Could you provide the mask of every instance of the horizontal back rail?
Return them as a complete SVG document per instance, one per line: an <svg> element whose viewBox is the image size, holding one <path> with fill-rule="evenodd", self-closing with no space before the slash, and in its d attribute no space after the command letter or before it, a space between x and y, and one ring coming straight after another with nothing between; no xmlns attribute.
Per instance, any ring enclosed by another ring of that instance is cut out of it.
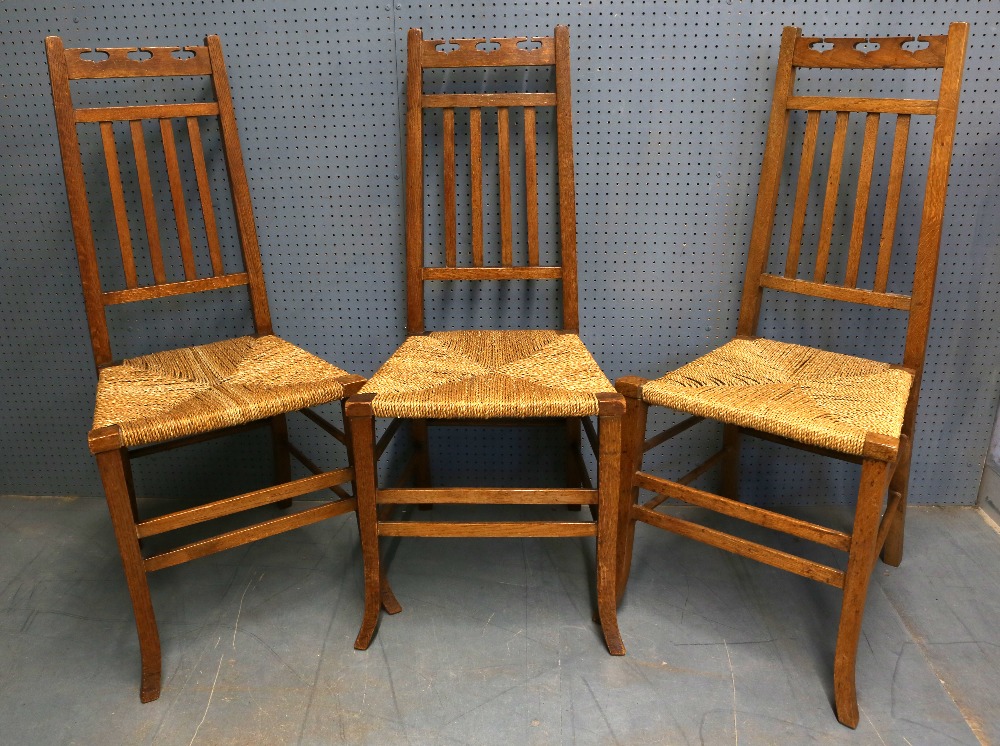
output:
<svg viewBox="0 0 1000 746"><path fill-rule="evenodd" d="M484 67L509 66L539 66L555 64L555 46L553 37L539 37L531 39L531 43L539 45L534 48L523 48L519 45L529 43L528 37L452 39L449 44L456 48L448 50L438 48L446 45L445 40L422 40L420 58L420 67L427 68ZM497 49L479 49L480 45L495 45Z"/></svg>
<svg viewBox="0 0 1000 746"><path fill-rule="evenodd" d="M193 116L217 116L219 112L218 102L199 102L197 103L188 103L134 106L121 106L82 108L73 110L76 123L115 121L130 121L150 119L163 119Z"/></svg>
<svg viewBox="0 0 1000 746"><path fill-rule="evenodd" d="M817 96L793 96L788 99L786 107L789 110L876 113L916 114L933 115L937 113L938 102L934 100L887 98Z"/></svg>
<svg viewBox="0 0 1000 746"><path fill-rule="evenodd" d="M423 94L421 104L423 108L483 108L556 106L556 97L554 93L538 92L526 93L490 93L468 94Z"/></svg>
<svg viewBox="0 0 1000 746"><path fill-rule="evenodd" d="M195 76L212 74L208 51L206 46L188 46L183 48L185 53L190 53L191 57L179 58L173 54L180 51L181 47L158 47L96 48L97 52L108 54L106 59L99 60L84 59L82 55L94 51L89 48L78 48L64 49L69 80L139 77ZM149 57L137 59L128 56L135 53L149 53Z"/></svg>
<svg viewBox="0 0 1000 746"><path fill-rule="evenodd" d="M943 68L948 39L947 34L938 36L902 37L836 38L799 37L796 42L791 62L794 67L825 68L870 69L884 68L901 69ZM903 46L912 43L928 45L923 49L909 50ZM823 52L816 48L822 45L833 45ZM859 48L863 46L871 48L867 50Z"/></svg>

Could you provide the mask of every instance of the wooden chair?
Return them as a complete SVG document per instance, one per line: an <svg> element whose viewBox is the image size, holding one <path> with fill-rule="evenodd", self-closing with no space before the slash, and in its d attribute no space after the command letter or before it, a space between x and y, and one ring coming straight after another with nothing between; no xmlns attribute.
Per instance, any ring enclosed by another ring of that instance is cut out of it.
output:
<svg viewBox="0 0 1000 746"><path fill-rule="evenodd" d="M736 339L657 380L625 377L616 382L627 403L623 440L623 479L618 593L620 599L629 577L635 522L640 521L842 589L843 597L834 668L836 716L852 729L858 724L855 660L867 588L877 555L893 566L901 562L909 464L935 278L968 25L955 22L946 36L921 36L925 49L912 52L902 47L910 38L870 39L879 48L867 53L857 48L865 39L824 39L828 51L816 51L821 39L803 37L797 28L784 28ZM746 434L860 464L860 486L850 534L737 501L740 434ZM763 289L905 311L908 318L902 365L893 365L757 337ZM935 117L911 296L886 291L912 116ZM793 88L796 67L841 69L942 68L938 100L794 95ZM846 570L831 567L655 510L668 497L848 553ZM641 471L643 454L704 419L724 422L722 450L681 478L671 481ZM864 138L844 277L831 280L828 271L838 190L850 114L865 113ZM859 288L858 283L880 116L895 114L894 136L881 234L872 289ZM791 112L805 112L805 127L790 229L790 242L783 274L768 274L768 262ZM799 258L820 121L824 111L835 112L835 124L815 267L808 278L799 278ZM659 434L645 440L647 407L654 404L693 415ZM689 484L716 465L723 466L723 495L714 495ZM656 494L648 503L636 504L640 487Z"/></svg>
<svg viewBox="0 0 1000 746"><path fill-rule="evenodd" d="M425 40L418 28L408 34L406 230L408 338L346 408L353 447L366 582L365 615L355 646L364 650L371 642L378 618L380 593L379 536L472 537L561 537L596 536L598 612L608 650L617 655L625 653L617 627L614 597L615 548L621 416L624 404L579 338L568 28L557 26L553 37L535 38L536 49L521 49L525 37L492 39L493 51L479 50L487 39L454 39L452 51L439 51L441 40ZM567 489L432 488L425 438L428 424L514 424L550 423L566 420L572 469ZM447 280L562 280L562 326L561 330L461 331L424 333L424 283ZM557 504L599 506L595 521L445 522L385 520L377 510L403 504L431 505L436 503ZM555 66L555 92L424 94L423 72L431 68L491 68L509 66ZM536 108L554 106L558 164L559 266L539 265L538 194ZM443 226L444 266L425 266L423 168L424 111L442 108L444 213ZM500 230L500 267L483 264L483 124L484 108L496 111ZM469 109L471 266L458 266L456 238L455 109ZM511 173L511 109L523 108L528 266L514 266ZM403 419L411 420L417 448L414 460L417 488L388 489L378 487L377 461ZM581 420L598 457L598 489L592 489L579 448ZM393 418L385 435L375 443L374 417ZM597 416L599 437L588 417Z"/></svg>
<svg viewBox="0 0 1000 746"><path fill-rule="evenodd" d="M344 399L358 390L364 381L273 335L255 224L219 36L208 36L204 46L187 47L188 59L175 58L176 47L147 47L148 59L131 59L136 48L105 48L106 60L92 61L81 58L90 49L65 49L60 37L49 36L46 46L64 174L98 379L94 424L87 441L97 460L135 614L142 661L140 697L144 703L159 698L161 671L160 643L146 574L352 511L356 500L340 486L353 480L352 469L322 470L288 441L285 413L298 410L346 445L346 435L308 407ZM269 427L273 437L275 486L151 518L139 518L129 462L135 458L258 427ZM113 362L106 312L108 306L244 285L249 291L255 335ZM80 108L73 105L69 81L160 76L208 76L214 96L210 102ZM126 287L106 290L101 283L77 126L99 126ZM294 497L330 488L338 497L334 501L145 557L139 543L148 537L269 504L288 507ZM239 270L224 266L199 120L217 116L243 263ZM113 123L129 122L152 278L144 276L130 226ZM187 214L174 119L180 119L188 140L204 229L203 236L191 230ZM156 190L171 197L184 279L169 279L157 218ZM168 184L153 186L144 120L157 122ZM196 244L207 246L211 273L199 275L194 253ZM314 475L292 481L290 457L298 459Z"/></svg>

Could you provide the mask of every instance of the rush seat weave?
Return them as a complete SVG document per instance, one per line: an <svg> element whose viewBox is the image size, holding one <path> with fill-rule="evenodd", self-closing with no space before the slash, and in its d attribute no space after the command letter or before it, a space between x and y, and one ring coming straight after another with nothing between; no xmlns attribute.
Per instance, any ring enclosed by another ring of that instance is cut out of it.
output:
<svg viewBox="0 0 1000 746"><path fill-rule="evenodd" d="M767 339L736 339L668 374L642 386L642 398L647 402L853 455L862 455L867 432L899 439L912 377L907 371L880 362Z"/></svg>
<svg viewBox="0 0 1000 746"><path fill-rule="evenodd" d="M577 335L550 330L472 330L441 332L409 337L362 389L360 393L376 393L371 406L375 415L381 417L469 419L590 416L598 414L597 393L614 392L613 387Z"/></svg>
<svg viewBox="0 0 1000 746"><path fill-rule="evenodd" d="M133 446L208 432L340 399L345 395L340 379L348 373L272 334L259 337L249 336L197 346L154 353L126 360L120 364L100 370L93 428L119 425L123 446Z"/></svg>

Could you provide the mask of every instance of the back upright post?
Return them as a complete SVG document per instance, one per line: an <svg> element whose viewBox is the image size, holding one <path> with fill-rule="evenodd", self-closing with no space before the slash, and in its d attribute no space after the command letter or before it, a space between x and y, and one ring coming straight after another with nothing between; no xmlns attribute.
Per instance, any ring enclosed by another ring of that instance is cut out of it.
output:
<svg viewBox="0 0 1000 746"><path fill-rule="evenodd" d="M406 178L406 258L407 296L407 335L424 334L423 249L423 158L422 145L423 123L422 101L423 39L422 30L414 28L408 31Z"/></svg>

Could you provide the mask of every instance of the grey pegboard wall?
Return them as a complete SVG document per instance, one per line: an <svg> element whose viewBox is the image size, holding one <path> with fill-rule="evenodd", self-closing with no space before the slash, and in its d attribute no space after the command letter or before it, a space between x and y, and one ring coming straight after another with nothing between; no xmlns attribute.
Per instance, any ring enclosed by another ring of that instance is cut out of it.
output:
<svg viewBox="0 0 1000 746"><path fill-rule="evenodd" d="M469 2L344 6L315 2L200 2L4 3L0 79L6 107L0 113L0 195L4 211L0 296L3 396L0 493L100 495L100 487L85 445L94 381L44 62L42 38L56 32L71 46L199 43L206 33L220 33L226 51L277 331L334 363L369 376L403 337L402 98L406 29L420 25L426 37L540 35L565 22L571 31L582 335L609 376L662 374L723 342L733 334L781 26L797 24L808 34L854 36L944 32L953 19L972 23L911 485L914 503L973 503L1000 387L995 331L998 288L998 151L996 34L1000 8L988 3L751 2L651 3L633 0L613 5L571 2L485 4ZM266 479L268 449L263 438L251 435L155 457L136 470L141 493L226 493ZM896 322L884 312L791 300L767 304L764 330L783 339L898 360L899 349L886 341ZM747 451L749 491L789 505L848 500L856 477L854 469L756 444ZM122 353L241 333L249 327L237 292L198 300L184 327L166 320L173 305L134 307L113 320ZM444 301L440 287L428 294L428 322L441 328L475 321L489 326L550 325L558 320L557 302L547 285L463 290ZM459 464L436 460L440 478L470 481L498 471L509 481L558 480L559 460L536 464L533 435L497 450L493 433L463 443L470 459ZM650 468L674 471L709 446L712 432L656 456ZM295 427L311 451L328 449L331 461L342 458L340 447ZM920 77L889 76L873 85L921 88ZM918 169L920 137L915 133L909 163ZM428 230L440 213L429 198ZM896 240L905 259L906 230ZM820 324L802 321L818 311ZM779 212L779 235L788 218Z"/></svg>

